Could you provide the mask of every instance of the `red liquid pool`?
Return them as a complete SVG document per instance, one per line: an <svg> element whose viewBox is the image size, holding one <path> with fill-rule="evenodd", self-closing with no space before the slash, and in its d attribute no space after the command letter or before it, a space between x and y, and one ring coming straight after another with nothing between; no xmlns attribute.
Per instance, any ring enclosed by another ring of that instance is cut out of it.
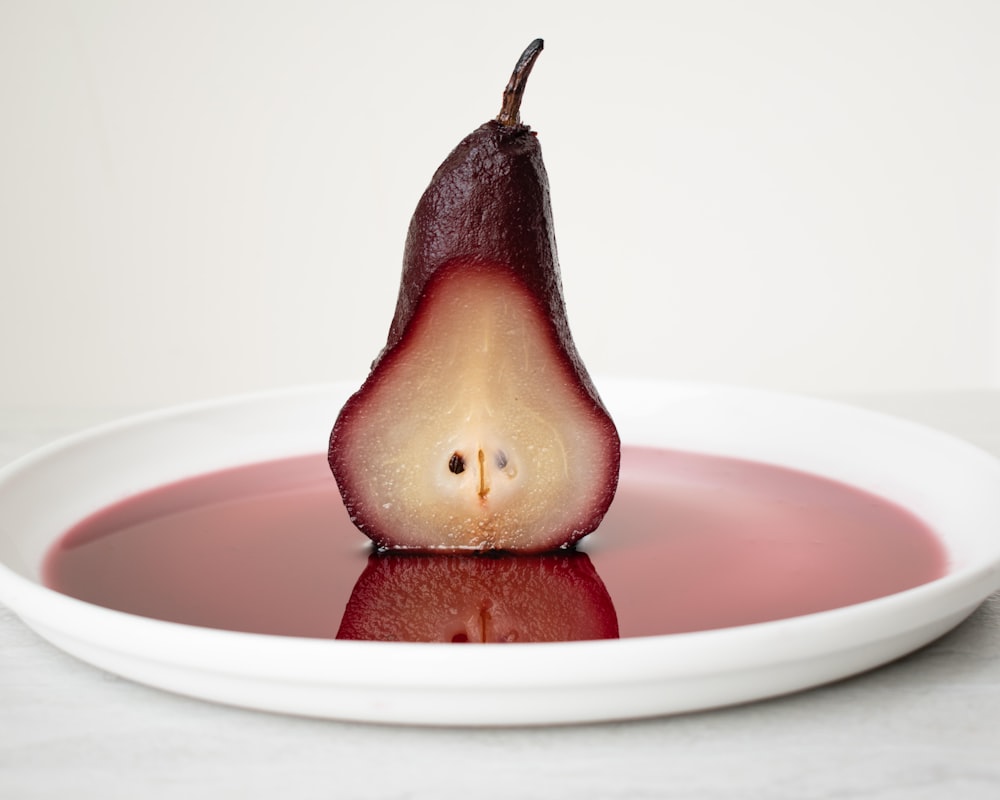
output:
<svg viewBox="0 0 1000 800"><path fill-rule="evenodd" d="M165 620L240 631L327 638L347 635L399 639L405 631L447 629L448 641L511 641L533 639L655 635L749 624L831 609L899 592L942 576L947 568L945 549L931 530L906 510L870 494L808 474L735 459L664 450L624 448L619 492L600 529L582 541L579 552L521 559L464 557L446 565L439 557L373 556L367 539L350 524L322 454L248 465L164 486L103 509L76 525L51 549L44 566L44 580L52 589L99 605ZM422 593L420 581L434 587L430 602L415 605L407 599ZM554 610L557 597L581 599ZM393 615L400 619L396 628L380 624ZM567 589L548 592L556 580Z"/></svg>

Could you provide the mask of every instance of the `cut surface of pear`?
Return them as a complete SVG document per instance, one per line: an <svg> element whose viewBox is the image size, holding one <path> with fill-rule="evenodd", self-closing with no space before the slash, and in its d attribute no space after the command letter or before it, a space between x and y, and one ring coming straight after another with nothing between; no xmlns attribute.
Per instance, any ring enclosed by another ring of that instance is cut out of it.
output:
<svg viewBox="0 0 1000 800"><path fill-rule="evenodd" d="M607 476L617 474L617 438L604 413L580 388L573 367L560 348L559 339L545 309L508 269L456 263L436 276L398 346L382 360L362 390L345 407L332 434L331 459L353 520L382 547L415 549L544 551L570 543L596 527L616 486Z"/></svg>

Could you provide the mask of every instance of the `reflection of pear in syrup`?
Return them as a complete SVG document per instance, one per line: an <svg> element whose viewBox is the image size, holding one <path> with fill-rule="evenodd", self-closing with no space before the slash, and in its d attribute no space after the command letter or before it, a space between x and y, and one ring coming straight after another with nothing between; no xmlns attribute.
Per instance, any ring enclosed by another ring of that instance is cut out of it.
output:
<svg viewBox="0 0 1000 800"><path fill-rule="evenodd" d="M563 641L618 638L618 622L612 599L586 554L571 550L532 556L437 555L429 556L380 552L372 554L347 603L337 638L421 642L470 642L485 643Z"/></svg>

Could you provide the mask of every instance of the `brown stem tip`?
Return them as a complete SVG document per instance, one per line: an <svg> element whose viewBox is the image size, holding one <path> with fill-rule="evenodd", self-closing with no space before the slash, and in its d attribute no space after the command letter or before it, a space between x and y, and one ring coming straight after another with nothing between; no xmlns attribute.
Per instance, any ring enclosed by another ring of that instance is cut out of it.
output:
<svg viewBox="0 0 1000 800"><path fill-rule="evenodd" d="M502 106L497 121L506 128L516 128L521 127L520 114L520 105L528 77L534 64L544 45L543 39L534 39L524 51L519 59L503 94Z"/></svg>

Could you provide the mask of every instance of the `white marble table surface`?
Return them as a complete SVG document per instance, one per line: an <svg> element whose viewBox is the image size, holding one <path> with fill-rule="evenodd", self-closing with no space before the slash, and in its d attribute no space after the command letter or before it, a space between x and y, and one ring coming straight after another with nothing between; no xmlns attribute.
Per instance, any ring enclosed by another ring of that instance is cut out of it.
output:
<svg viewBox="0 0 1000 800"><path fill-rule="evenodd" d="M887 667L826 687L767 702L697 714L636 722L535 729L425 729L341 723L258 713L193 700L134 684L80 662L42 641L6 608L0 607L0 798L321 797L368 798L724 798L877 798L881 800L1000 798L1000 593L989 599L965 624L932 645ZM1000 456L1000 391L853 397L848 400L947 430ZM69 431L119 415L120 408L51 413L0 408L0 464Z"/></svg>

